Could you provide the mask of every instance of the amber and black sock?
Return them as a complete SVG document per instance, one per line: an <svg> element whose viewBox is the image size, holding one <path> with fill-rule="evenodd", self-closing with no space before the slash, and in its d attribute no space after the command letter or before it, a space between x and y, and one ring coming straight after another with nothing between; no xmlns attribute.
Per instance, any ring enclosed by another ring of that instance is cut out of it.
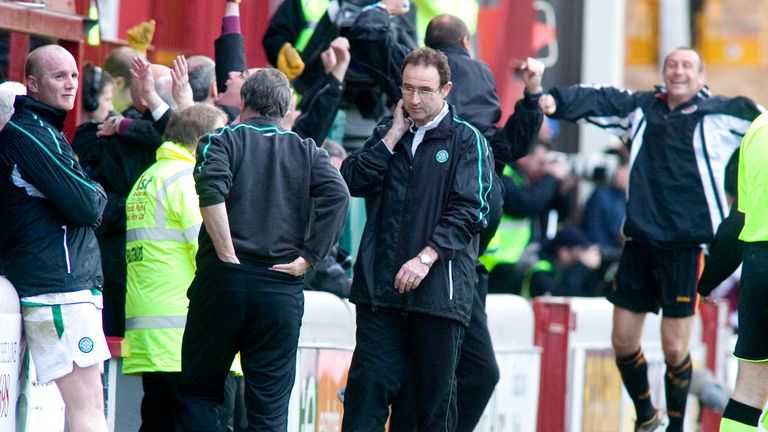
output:
<svg viewBox="0 0 768 432"><path fill-rule="evenodd" d="M635 353L627 356L617 356L616 361L622 380L627 391L634 404L637 416L637 423L641 423L648 420L655 415L655 409L651 401L649 383L647 373L647 364L641 349Z"/></svg>
<svg viewBox="0 0 768 432"><path fill-rule="evenodd" d="M728 403L724 411L720 427L720 432L756 432L758 429L758 424L761 413L761 409L744 404L733 399L729 399Z"/></svg>
<svg viewBox="0 0 768 432"><path fill-rule="evenodd" d="M691 381L692 373L692 365L690 355L687 355L683 361L678 365L674 365L667 364L665 376L665 390L667 409L667 413L669 420L669 424L666 430L669 432L683 432L685 409Z"/></svg>

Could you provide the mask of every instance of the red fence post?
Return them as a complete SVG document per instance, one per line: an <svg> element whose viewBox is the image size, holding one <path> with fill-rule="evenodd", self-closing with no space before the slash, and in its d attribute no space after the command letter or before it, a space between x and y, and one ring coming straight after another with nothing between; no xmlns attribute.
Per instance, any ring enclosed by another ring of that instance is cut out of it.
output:
<svg viewBox="0 0 768 432"><path fill-rule="evenodd" d="M571 315L570 306L567 300L559 299L536 299L533 303L535 322L535 331L534 344L542 349L539 398L537 424L537 430L544 432L565 432L568 369L569 353L569 333L571 321Z"/></svg>

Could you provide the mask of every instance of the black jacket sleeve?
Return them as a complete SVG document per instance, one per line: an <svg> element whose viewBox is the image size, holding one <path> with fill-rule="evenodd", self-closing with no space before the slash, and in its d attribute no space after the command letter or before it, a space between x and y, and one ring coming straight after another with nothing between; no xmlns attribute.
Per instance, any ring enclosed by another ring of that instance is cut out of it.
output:
<svg viewBox="0 0 768 432"><path fill-rule="evenodd" d="M225 202L233 182L233 178L230 166L230 155L231 149L226 140L219 135L210 134L203 137L198 144L196 152L196 165L194 171L195 185L201 207L207 207Z"/></svg>
<svg viewBox="0 0 768 432"><path fill-rule="evenodd" d="M389 168L389 161L393 154L382 140L389 126L390 125L378 127L364 145L362 149L348 156L344 161L341 168L341 173L348 186L351 196L368 197L380 193L384 178Z"/></svg>
<svg viewBox="0 0 768 432"><path fill-rule="evenodd" d="M128 144L149 152L154 152L159 148L162 143L162 135L156 130L154 125L155 121L151 118L151 113L146 112L141 119L132 119L125 130L120 135L124 142Z"/></svg>
<svg viewBox="0 0 768 432"><path fill-rule="evenodd" d="M496 161L509 164L526 155L537 136L543 120L543 113L538 103L538 97L527 95L516 103L514 112L506 121L504 127L498 130L490 142Z"/></svg>
<svg viewBox="0 0 768 432"><path fill-rule="evenodd" d="M38 138L21 134L16 134L19 152L15 156L16 165L20 172L21 176L43 194L68 222L80 226L97 226L101 220L102 214L107 201L106 195L102 187L94 181L89 179L75 158L70 146L62 147L60 151L53 151L43 143L44 137Z"/></svg>
<svg viewBox="0 0 768 432"><path fill-rule="evenodd" d="M300 0L284 0L271 18L267 29L263 37L262 43L269 62L275 67L277 66L277 57L282 46L286 42L294 44L298 38L301 32L306 26L306 25Z"/></svg>
<svg viewBox="0 0 768 432"><path fill-rule="evenodd" d="M708 296L711 292L734 272L742 262L743 244L738 237L744 225L745 215L737 210L737 205L734 204L727 218L719 225L715 238L710 246L708 257L698 284L698 292L703 296Z"/></svg>
<svg viewBox="0 0 768 432"><path fill-rule="evenodd" d="M347 36L350 42L350 49L353 61L365 68L382 90L391 100L396 101L401 98L400 81L400 68L405 57L414 47L407 46L398 42L390 27L390 18L388 13L382 9L377 7L361 13L355 21Z"/></svg>
<svg viewBox="0 0 768 432"><path fill-rule="evenodd" d="M349 192L345 183L338 170L333 166L327 153L324 149L315 149L315 157L311 168L310 185L310 195L313 200L313 217L301 256L307 259L313 265L328 256L331 249L337 242L343 229L346 219L349 197Z"/></svg>
<svg viewBox="0 0 768 432"><path fill-rule="evenodd" d="M170 119L174 112L174 110L169 107L159 119L153 122L153 127L158 133L161 137L162 142L162 137Z"/></svg>
<svg viewBox="0 0 768 432"><path fill-rule="evenodd" d="M299 108L301 113L294 126L293 131L303 138L310 138L314 140L317 146L321 146L331 129L342 98L343 86L332 74L326 74L324 78L316 83L309 91L305 93Z"/></svg>
<svg viewBox="0 0 768 432"><path fill-rule="evenodd" d="M242 72L247 69L243 35L238 33L224 34L214 41L215 55L215 66L217 87L219 92L224 92L226 89L226 84L229 72Z"/></svg>
<svg viewBox="0 0 768 432"><path fill-rule="evenodd" d="M548 117L571 121L584 120L597 126L618 137L624 141L628 141L631 128L631 115L640 104L643 97L652 97L648 92L632 92L621 88L578 85L560 87L550 89L549 93L553 96L556 102L556 111Z"/></svg>
<svg viewBox="0 0 768 432"><path fill-rule="evenodd" d="M520 187L513 181L511 177L505 176L501 177L504 187L504 214L515 217L527 217L537 215L553 207L557 202L559 184L556 178L548 175L539 181L533 184L529 187Z"/></svg>

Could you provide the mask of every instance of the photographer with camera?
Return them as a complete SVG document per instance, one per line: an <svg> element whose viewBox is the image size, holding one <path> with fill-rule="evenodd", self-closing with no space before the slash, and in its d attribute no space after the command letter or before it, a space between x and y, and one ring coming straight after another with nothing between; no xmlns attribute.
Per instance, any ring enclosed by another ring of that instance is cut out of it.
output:
<svg viewBox="0 0 768 432"><path fill-rule="evenodd" d="M597 286L598 270L601 264L601 259L598 247L589 241L581 229L567 225L557 233L553 239L546 242L539 260L524 273L522 282L523 291L531 293L532 297L541 295L591 297L598 295Z"/></svg>
<svg viewBox="0 0 768 432"><path fill-rule="evenodd" d="M536 141L528 155L505 167L501 179L504 189L502 220L481 261L490 272L488 287L488 293L512 293L530 297L532 293L523 291L522 278L527 269L537 261L541 243L544 239L550 211L557 210L559 220L570 213L571 194L577 183L577 177L571 173L571 168L566 160L550 150L549 145L542 141Z"/></svg>

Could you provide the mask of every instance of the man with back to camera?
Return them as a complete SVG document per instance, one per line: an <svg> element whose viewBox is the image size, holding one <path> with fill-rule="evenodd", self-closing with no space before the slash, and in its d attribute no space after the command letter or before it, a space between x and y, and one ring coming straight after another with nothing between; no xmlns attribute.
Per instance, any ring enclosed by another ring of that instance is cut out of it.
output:
<svg viewBox="0 0 768 432"><path fill-rule="evenodd" d="M342 172L352 194L366 198L367 220L356 264L350 300L357 305L357 328L356 343L345 394L343 430L380 430L387 420L388 406L392 404L392 416L409 415L419 430L455 430L456 423L455 371L464 330L468 324L472 306L479 231L486 223L488 196L492 174L492 159L485 139L478 130L457 116L444 99L451 90L450 71L445 55L430 48L421 48L411 52L403 61L402 80L403 99L397 104L392 122L376 129L362 150L348 157L342 165ZM405 388L415 393L416 409L399 410L397 399Z"/></svg>
<svg viewBox="0 0 768 432"><path fill-rule="evenodd" d="M224 126L227 121L226 113L209 104L199 103L174 113L163 134L164 144L157 150L157 162L141 175L126 199L126 259L127 263L126 326L125 338L131 348L122 365L122 373L141 375L143 394L141 405L141 431L172 431L176 388L179 380L181 365L181 347L188 303L186 292L194 276L198 231L202 221L193 177L194 153L199 139L204 135Z"/></svg>
<svg viewBox="0 0 768 432"><path fill-rule="evenodd" d="M78 88L78 69L74 57L59 45L47 45L30 52L26 64L27 96L18 96L14 105L15 113L0 134L0 194L3 204L0 209L0 260L8 278L15 287L21 300L25 336L36 370L38 382L45 383L55 381L64 402L67 422L71 431L107 431L100 373L101 363L110 356L102 329L102 277L99 252L94 229L100 222L106 199L104 190L85 175L61 131L67 111L73 109Z"/></svg>
<svg viewBox="0 0 768 432"><path fill-rule="evenodd" d="M224 380L238 350L245 377L245 395L249 429L261 431L286 430L288 403L294 380L298 339L303 312L303 275L310 267L324 258L340 236L346 215L349 194L340 173L331 163L326 151L318 148L311 139L303 139L279 126L293 97L287 80L277 69L258 69L248 76L241 88L243 107L241 121L202 138L198 146L194 175L203 218L197 257L197 273L188 291L190 302L182 345L182 375L179 390L180 409L175 420L182 431L216 431L217 416L215 404L223 400Z"/></svg>
<svg viewBox="0 0 768 432"><path fill-rule="evenodd" d="M723 186L724 167L760 109L749 99L712 96L706 85L706 73L699 53L689 48L677 48L665 57L662 72L664 85L653 91L636 92L610 87L577 86L554 88L540 100L544 112L555 118L567 120L585 120L621 137L628 146L631 154L627 210L623 233L627 237L613 289L607 297L614 305L612 342L621 376L637 412L636 430L650 431L662 424L662 413L654 408L650 395L646 363L640 343L646 313L663 311L661 330L665 364L665 390L670 432L682 431L692 369L689 352L689 341L697 300L696 288L701 255L700 244L710 242L717 227L727 211Z"/></svg>

